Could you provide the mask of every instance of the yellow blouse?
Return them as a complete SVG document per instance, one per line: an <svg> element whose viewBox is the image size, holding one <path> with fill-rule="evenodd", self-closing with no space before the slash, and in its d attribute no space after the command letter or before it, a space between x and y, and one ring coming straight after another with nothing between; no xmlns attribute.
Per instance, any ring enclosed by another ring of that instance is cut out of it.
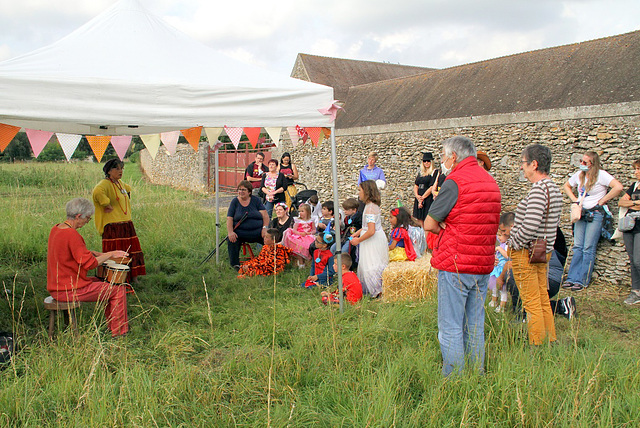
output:
<svg viewBox="0 0 640 428"><path fill-rule="evenodd" d="M120 180L116 183L104 178L95 187L93 191L93 201L95 208L95 213L94 217L97 230L101 236L102 235L106 224L127 221L131 221L131 206L128 194L131 190L131 187ZM113 211L106 213L103 208L111 204Z"/></svg>

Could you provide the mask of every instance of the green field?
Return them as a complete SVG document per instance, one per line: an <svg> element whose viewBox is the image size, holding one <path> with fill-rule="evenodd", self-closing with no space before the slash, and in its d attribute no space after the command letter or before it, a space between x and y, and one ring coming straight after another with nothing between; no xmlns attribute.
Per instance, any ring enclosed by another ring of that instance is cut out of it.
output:
<svg viewBox="0 0 640 428"><path fill-rule="evenodd" d="M60 329L53 344L47 337L47 314L42 305L46 293L46 244L51 225L64 220L64 203L74 197L90 197L92 188L102 176L101 166L90 163L56 164L0 164L0 280L7 290L0 302L0 330L17 332L20 348L11 365L0 371L0 426L79 426L200 426L349 427L534 426L583 427L640 426L640 308L621 305L629 285L613 290L595 286L576 296L579 314L576 320L557 319L558 344L531 349L521 326L491 311L486 320L486 375L469 373L446 380L441 377L441 360L437 336L437 309L435 301L396 303L366 300L355 307L347 307L343 314L319 303L319 291L299 289L304 273L292 268L277 277L238 279L228 264L197 266L212 248L216 218L201 196L145 182L136 164L126 164L124 181L132 185L133 217L146 256L147 274L136 287L137 297L129 296L130 334L121 339L110 338L100 309L93 304L83 304L79 320L80 338ZM80 230L90 249L100 249L100 238L91 223ZM226 262L226 248L220 258Z"/></svg>

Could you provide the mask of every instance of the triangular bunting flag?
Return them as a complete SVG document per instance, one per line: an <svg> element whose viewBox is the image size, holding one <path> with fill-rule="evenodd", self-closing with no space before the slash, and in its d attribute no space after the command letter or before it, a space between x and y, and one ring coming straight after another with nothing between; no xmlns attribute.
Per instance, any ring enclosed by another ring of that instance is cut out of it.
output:
<svg viewBox="0 0 640 428"><path fill-rule="evenodd" d="M324 134L323 140L329 139L331 135L331 129L329 128L324 127L322 128L323 136Z"/></svg>
<svg viewBox="0 0 640 428"><path fill-rule="evenodd" d="M170 132L166 132L159 134L162 142L168 150L169 154L174 155L176 152L177 143L180 136L180 131L172 131Z"/></svg>
<svg viewBox="0 0 640 428"><path fill-rule="evenodd" d="M296 125L296 129L300 138L302 139L303 143L306 143L309 136L307 132L304 127L299 127L301 126Z"/></svg>
<svg viewBox="0 0 640 428"><path fill-rule="evenodd" d="M323 130L319 127L307 127L305 129L309 136L311 140L314 147L317 147L322 131Z"/></svg>
<svg viewBox="0 0 640 428"><path fill-rule="evenodd" d="M111 137L109 136L85 136L97 159L99 163L100 162L109 144Z"/></svg>
<svg viewBox="0 0 640 428"><path fill-rule="evenodd" d="M223 128L205 128L204 130L206 135L209 142L209 147L213 148L217 145L218 141L219 138L222 132Z"/></svg>
<svg viewBox="0 0 640 428"><path fill-rule="evenodd" d="M37 158L50 139L53 134L52 132L49 132L37 130L26 129L25 131L27 135L33 151L35 157Z"/></svg>
<svg viewBox="0 0 640 428"><path fill-rule="evenodd" d="M200 127L195 127L187 129L181 130L182 134L196 152L198 151L199 144L202 131L202 126L198 126Z"/></svg>
<svg viewBox="0 0 640 428"><path fill-rule="evenodd" d="M154 161L160 145L160 134L148 134L146 135L140 135L141 140L142 138L143 143L149 152Z"/></svg>
<svg viewBox="0 0 640 428"><path fill-rule="evenodd" d="M82 137L81 135L60 133L56 133L56 137L68 161L70 160Z"/></svg>
<svg viewBox="0 0 640 428"><path fill-rule="evenodd" d="M299 138L298 133L296 127L287 127L287 131L290 137L292 143L294 148L298 144Z"/></svg>
<svg viewBox="0 0 640 428"><path fill-rule="evenodd" d="M280 127L267 127L269 128L265 128L265 130L271 139L274 144L278 147L280 146L282 141L281 138L281 134L282 128Z"/></svg>
<svg viewBox="0 0 640 428"><path fill-rule="evenodd" d="M0 153L4 151L10 143L21 128L9 125L4 124L0 124Z"/></svg>
<svg viewBox="0 0 640 428"><path fill-rule="evenodd" d="M246 135L250 142L253 148L255 148L257 144L261 129L260 127L245 127L244 130L244 134Z"/></svg>
<svg viewBox="0 0 640 428"><path fill-rule="evenodd" d="M239 144L243 133L243 128L231 127L229 127L225 126L224 129L227 135L231 140L235 148L238 149Z"/></svg>
<svg viewBox="0 0 640 428"><path fill-rule="evenodd" d="M112 136L111 143L115 150L120 160L123 160L131 143L132 136Z"/></svg>

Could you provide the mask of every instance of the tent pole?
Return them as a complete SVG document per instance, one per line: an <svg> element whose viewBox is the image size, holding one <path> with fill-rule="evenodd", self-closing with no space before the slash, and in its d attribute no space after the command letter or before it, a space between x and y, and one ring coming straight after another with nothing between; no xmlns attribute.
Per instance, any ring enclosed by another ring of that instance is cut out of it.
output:
<svg viewBox="0 0 640 428"><path fill-rule="evenodd" d="M335 221L334 222L335 227L334 227L336 239L336 251L334 256L337 261L337 271L336 273L338 281L339 303L340 313L343 313L344 309L344 304L342 274L342 264L340 260L341 256L341 251L342 245L340 237L340 222L339 207L340 207L338 191L337 164L336 146L335 137L335 125L331 127L331 159L332 167L333 189L333 200L335 209L334 214Z"/></svg>
<svg viewBox="0 0 640 428"><path fill-rule="evenodd" d="M214 248L217 248L219 244L220 222L219 215L219 148L217 143L215 149L214 163L215 167L215 200L216 222L216 244ZM220 252L216 251L216 264L219 264L219 253Z"/></svg>

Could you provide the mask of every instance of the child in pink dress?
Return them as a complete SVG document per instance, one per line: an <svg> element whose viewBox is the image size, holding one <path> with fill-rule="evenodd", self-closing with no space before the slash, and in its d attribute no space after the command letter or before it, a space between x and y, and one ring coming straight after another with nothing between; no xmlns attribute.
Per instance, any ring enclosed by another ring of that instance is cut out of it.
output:
<svg viewBox="0 0 640 428"><path fill-rule="evenodd" d="M315 239L316 228L314 222L311 218L311 212L310 207L306 204L301 204L299 208L299 217L294 218L294 223L291 228L286 230L283 235L282 244L287 248L291 249L298 261L298 266L304 266L304 260L310 260L309 247Z"/></svg>

